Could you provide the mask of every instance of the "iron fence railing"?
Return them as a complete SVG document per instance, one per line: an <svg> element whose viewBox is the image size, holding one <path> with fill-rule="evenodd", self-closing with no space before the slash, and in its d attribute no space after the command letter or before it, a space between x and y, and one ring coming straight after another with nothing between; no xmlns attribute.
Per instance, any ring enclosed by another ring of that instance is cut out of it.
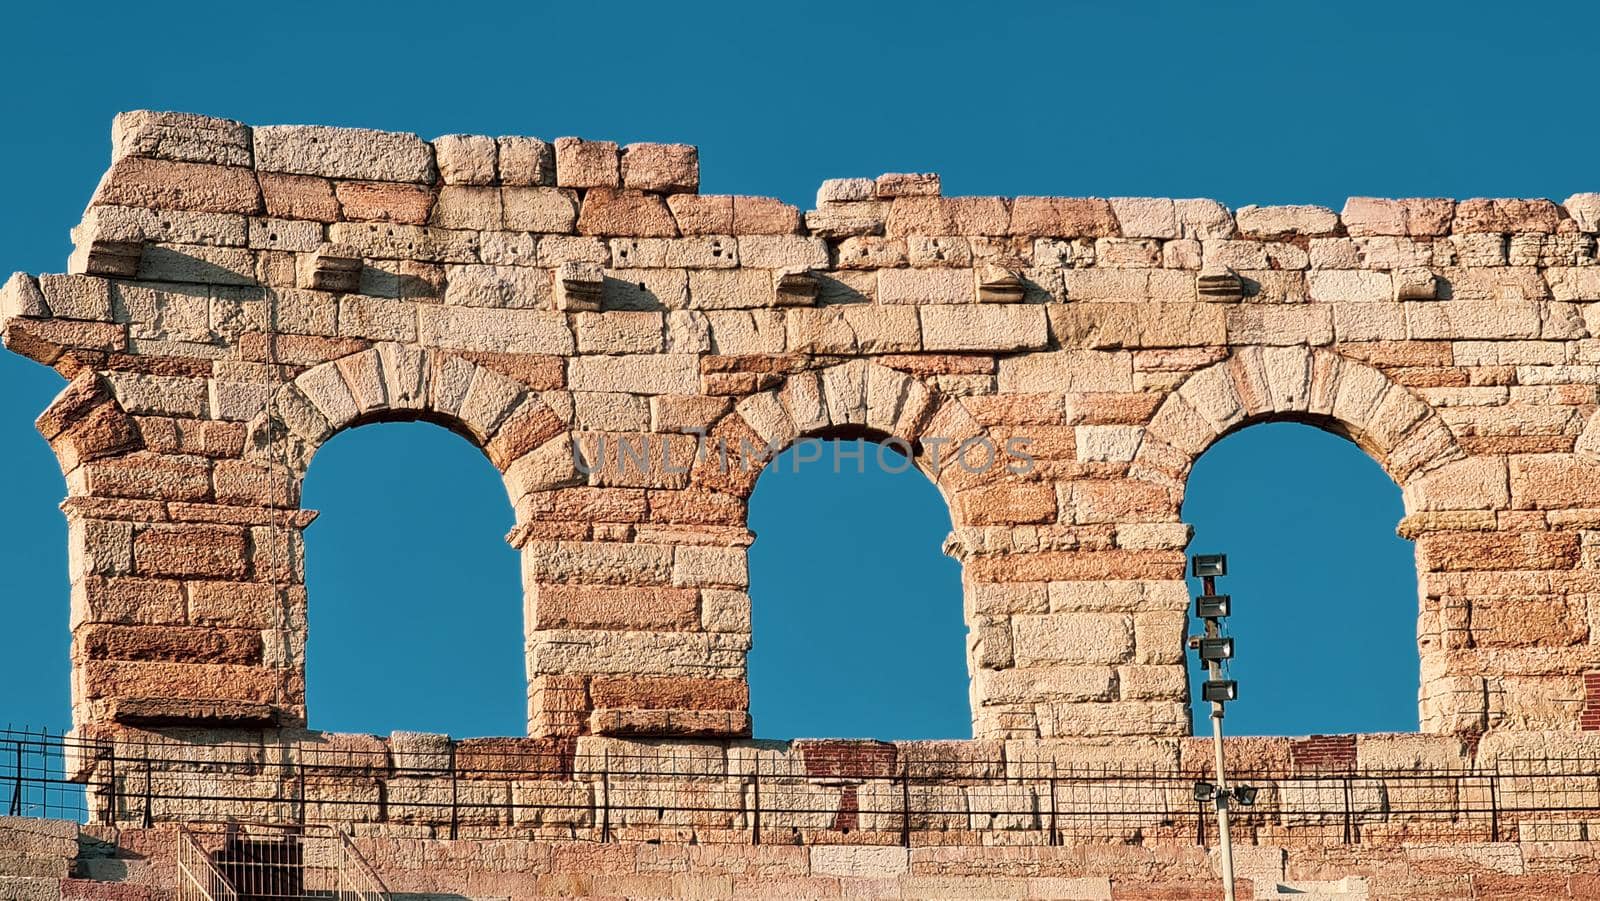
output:
<svg viewBox="0 0 1600 901"><path fill-rule="evenodd" d="M217 867L209 854L201 846L192 832L180 826L176 838L177 883L176 894L178 901L238 901L238 893Z"/></svg>
<svg viewBox="0 0 1600 901"><path fill-rule="evenodd" d="M281 826L261 824L227 823L181 826L177 831L178 901L301 901L305 899L334 899L338 901L389 901L389 892L346 835L331 826Z"/></svg>
<svg viewBox="0 0 1600 901"><path fill-rule="evenodd" d="M357 834L381 834L392 824L439 837L506 837L804 844L838 841L890 844L958 843L1077 844L1087 843L1212 844L1217 840L1214 811L1194 798L1194 782L1210 775L1204 770L1068 766L1048 759L909 759L904 755L822 762L769 743L638 746L638 753L579 754L571 743L506 743L508 750L407 749L345 743L187 744L176 741L86 741L62 735L0 731L0 792L13 815L60 817L122 825L231 821L286 825L329 824ZM1365 769L1330 767L1230 774L1260 789L1254 805L1232 810L1236 843L1432 841L1600 840L1600 757L1516 757L1480 769Z"/></svg>

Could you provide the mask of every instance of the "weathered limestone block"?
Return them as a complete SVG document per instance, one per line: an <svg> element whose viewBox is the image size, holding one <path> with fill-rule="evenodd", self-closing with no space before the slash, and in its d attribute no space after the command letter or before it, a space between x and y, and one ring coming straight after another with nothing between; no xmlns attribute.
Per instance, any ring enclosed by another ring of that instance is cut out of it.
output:
<svg viewBox="0 0 1600 901"><path fill-rule="evenodd" d="M1366 236L1381 235L1429 237L1449 234L1455 211L1455 201L1446 199L1412 199L1392 200L1376 198L1355 197L1349 198L1340 217L1350 236Z"/></svg>
<svg viewBox="0 0 1600 901"><path fill-rule="evenodd" d="M498 146L494 138L472 135L446 135L435 139L432 143L441 181L446 185L489 185L497 182Z"/></svg>
<svg viewBox="0 0 1600 901"><path fill-rule="evenodd" d="M912 304L966 304L972 302L975 289L971 274L963 269L886 269L878 273L878 295L880 302L887 304L903 303Z"/></svg>
<svg viewBox="0 0 1600 901"><path fill-rule="evenodd" d="M421 185L377 182L343 181L335 183L334 189L343 219L358 222L393 222L420 226L428 222L434 204L435 192Z"/></svg>
<svg viewBox="0 0 1600 901"><path fill-rule="evenodd" d="M610 391L644 394L680 394L697 393L699 384L699 366L696 356L685 354L646 354L575 358L569 362L568 385L572 390L589 391Z"/></svg>
<svg viewBox="0 0 1600 901"><path fill-rule="evenodd" d="M628 145L622 149L621 164L622 186L628 188L665 193L692 193L698 190L699 180L698 149L691 145L681 144L645 144Z"/></svg>
<svg viewBox="0 0 1600 901"><path fill-rule="evenodd" d="M415 135L362 129L318 126L260 126L252 130L257 169L265 171L372 181L431 183L436 175L432 147Z"/></svg>
<svg viewBox="0 0 1600 901"><path fill-rule="evenodd" d="M340 207L331 181L325 178L277 173L258 173L258 179L263 196L265 210L268 216L285 219L299 219L331 222L339 219Z"/></svg>
<svg viewBox="0 0 1600 901"><path fill-rule="evenodd" d="M74 245L98 242L149 242L244 247L248 242L249 223L259 230L266 224L261 220L249 220L240 215L203 212L159 211L136 207L101 205L87 209L83 221L73 231ZM285 224L290 231L301 234L320 229L314 223Z"/></svg>
<svg viewBox="0 0 1600 901"><path fill-rule="evenodd" d="M1235 214L1238 230L1248 236L1258 238L1278 238L1286 236L1314 236L1333 234L1339 225L1339 217L1331 210L1323 207L1306 205L1270 206L1247 205L1238 209Z"/></svg>
<svg viewBox="0 0 1600 901"><path fill-rule="evenodd" d="M247 168L161 160L129 156L117 161L101 181L91 202L96 204L211 212L253 214L262 211L261 193L254 172Z"/></svg>
<svg viewBox="0 0 1600 901"><path fill-rule="evenodd" d="M732 224L731 233L743 236L754 235L783 235L798 234L800 230L800 214L796 207L771 198L737 195L732 198Z"/></svg>
<svg viewBox="0 0 1600 901"><path fill-rule="evenodd" d="M112 132L113 160L133 156L228 166L247 167L252 164L250 128L236 121L186 113L137 110L117 114L113 119Z"/></svg>
<svg viewBox="0 0 1600 901"><path fill-rule="evenodd" d="M1176 207L1171 199L1163 198L1122 198L1111 198L1110 202L1123 235L1132 238L1174 239L1180 236Z"/></svg>
<svg viewBox="0 0 1600 901"><path fill-rule="evenodd" d="M1096 198L1017 197L1012 204L1009 234L1044 237L1098 237L1119 236L1121 232L1110 202Z"/></svg>
<svg viewBox="0 0 1600 901"><path fill-rule="evenodd" d="M1072 614L1026 615L1014 617L1014 645L1018 667L1061 663L1074 664L1117 663L1129 659L1134 647L1132 621L1127 616L1112 614L1070 613Z"/></svg>
<svg viewBox="0 0 1600 901"><path fill-rule="evenodd" d="M1047 305L1052 335L1064 346L1084 347L1100 350L1176 347L1225 343L1226 316L1223 309L1211 304L1121 303L1079 302Z"/></svg>
<svg viewBox="0 0 1600 901"><path fill-rule="evenodd" d="M552 297L551 279L547 271L525 267L464 265L446 267L446 287L443 298L445 303L464 306L527 309L549 308Z"/></svg>
<svg viewBox="0 0 1600 901"><path fill-rule="evenodd" d="M631 190L596 187L585 192L576 228L580 234L602 236L670 237L678 235L676 222L660 195Z"/></svg>
<svg viewBox="0 0 1600 901"><path fill-rule="evenodd" d="M500 183L506 186L547 186L556 184L556 162L554 148L550 143L533 137L511 136L497 138L497 172Z"/></svg>
<svg viewBox="0 0 1600 901"><path fill-rule="evenodd" d="M1005 352L1019 350L1041 350L1048 345L1048 327L1044 311L1035 305L1019 306L991 306L929 305L918 309L922 330L922 348L927 351L972 351Z"/></svg>
<svg viewBox="0 0 1600 901"><path fill-rule="evenodd" d="M1547 234L1554 232L1559 218L1559 210L1552 201L1545 200L1493 199L1473 199L1459 202L1456 206L1451 230L1456 234L1532 232Z"/></svg>
<svg viewBox="0 0 1600 901"><path fill-rule="evenodd" d="M540 233L571 233L577 221L578 207L576 193L572 190L543 187L508 187L500 190L504 228Z"/></svg>
<svg viewBox="0 0 1600 901"><path fill-rule="evenodd" d="M555 140L554 149L556 168L556 183L562 187L583 188L615 188L621 186L619 151L616 143L605 141L587 141L572 137L562 137Z"/></svg>
<svg viewBox="0 0 1600 901"><path fill-rule="evenodd" d="M423 345L464 350L567 355L575 352L575 339L565 316L559 313L527 309L501 309L424 305L418 309L418 338Z"/></svg>
<svg viewBox="0 0 1600 901"><path fill-rule="evenodd" d="M935 173L890 173L879 176L874 182L874 196L881 198L936 196L940 193L940 177Z"/></svg>

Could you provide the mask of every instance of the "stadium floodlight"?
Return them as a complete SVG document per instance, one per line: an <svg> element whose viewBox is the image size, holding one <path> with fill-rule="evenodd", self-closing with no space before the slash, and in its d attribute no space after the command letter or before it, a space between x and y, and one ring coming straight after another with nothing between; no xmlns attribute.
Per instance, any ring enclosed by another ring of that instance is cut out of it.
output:
<svg viewBox="0 0 1600 901"><path fill-rule="evenodd" d="M1237 700L1237 680L1221 680L1213 679L1205 682L1202 687L1202 699L1208 702L1223 703Z"/></svg>
<svg viewBox="0 0 1600 901"><path fill-rule="evenodd" d="M1220 638L1201 638L1199 642L1199 656L1204 662L1227 660L1234 656L1234 639L1230 637L1222 637Z"/></svg>
<svg viewBox="0 0 1600 901"><path fill-rule="evenodd" d="M1227 559L1225 554L1212 554L1208 555L1194 555L1192 562L1192 573L1194 577L1200 578L1225 576L1227 572Z"/></svg>
<svg viewBox="0 0 1600 901"><path fill-rule="evenodd" d="M1242 787L1237 790L1230 788L1227 780L1222 728L1226 702L1237 700L1237 681L1223 678L1223 663L1234 656L1234 641L1221 634L1220 620L1231 613L1231 597L1216 593L1215 579L1227 575L1227 557L1223 554L1193 555L1191 575L1202 580L1202 593L1194 600L1197 617L1204 620L1204 634L1189 638L1189 646L1198 651L1208 677L1202 685L1202 699L1211 704L1212 731L1216 765L1216 783L1197 782L1193 789L1197 802L1211 801L1216 810L1219 828L1221 865L1225 901L1236 901L1229 815L1229 802L1237 798L1242 807L1254 803L1255 788Z"/></svg>

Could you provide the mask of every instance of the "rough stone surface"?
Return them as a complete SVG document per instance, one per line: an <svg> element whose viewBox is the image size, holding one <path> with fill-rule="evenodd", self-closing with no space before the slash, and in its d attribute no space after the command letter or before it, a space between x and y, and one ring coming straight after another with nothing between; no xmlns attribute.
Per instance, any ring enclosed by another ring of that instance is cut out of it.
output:
<svg viewBox="0 0 1600 901"><path fill-rule="evenodd" d="M454 136L427 143L408 135L306 126L249 127L180 114L133 113L118 120L114 163L77 232L72 276L13 276L0 296L4 343L72 380L38 422L66 472L77 727L115 729L143 709L172 722L305 724L305 599L300 484L315 449L344 427L396 416L442 422L485 450L513 499L528 607L529 729L538 737L742 737L750 727L743 687L749 639L747 499L758 473L718 468L694 446L784 445L813 434L863 434L905 441L950 503L968 617L974 735L980 740L1175 742L1187 732L1183 597L1185 481L1197 456L1236 427L1271 419L1313 423L1350 437L1403 489L1401 534L1417 542L1422 732L1486 745L1600 729L1600 681L1591 684L1600 443L1593 305L1600 300L1594 195L1551 201L1352 198L1344 208L1248 207L1235 214L1211 200L942 197L936 175L830 180L811 215L769 198L698 195L698 155L690 146ZM973 447L1029 439L1032 467L975 466ZM831 851L828 873L892 871L890 859Z"/></svg>

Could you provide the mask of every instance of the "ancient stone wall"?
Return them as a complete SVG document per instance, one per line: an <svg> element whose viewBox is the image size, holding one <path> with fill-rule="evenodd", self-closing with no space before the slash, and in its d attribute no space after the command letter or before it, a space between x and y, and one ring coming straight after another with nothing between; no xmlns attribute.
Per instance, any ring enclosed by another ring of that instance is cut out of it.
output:
<svg viewBox="0 0 1600 901"><path fill-rule="evenodd" d="M392 892L401 897L614 899L619 898L1028 898L1085 901L1177 901L1220 897L1215 857L1196 847L880 847L849 844L741 846L558 843L500 839L456 840L356 836L354 846ZM1240 898L1391 899L1590 899L1600 892L1591 845L1524 843L1311 850L1268 847L1241 849L1237 862ZM71 900L161 901L178 896L177 834L170 827L109 830L62 821L0 820L0 897L32 901Z"/></svg>
<svg viewBox="0 0 1600 901"><path fill-rule="evenodd" d="M809 213L767 198L700 195L694 147L557 139L417 136L309 126L256 127L184 114L133 112L116 118L112 162L77 229L68 275L14 276L4 288L4 343L72 380L38 422L67 473L76 725L88 731L120 726L296 729L305 725L303 539L302 478L319 445L341 429L386 419L436 421L480 447L505 478L525 580L530 735L737 737L748 733L746 501L760 470L736 463L742 447L782 447L803 436L861 436L903 444L948 500L955 528L947 547L962 563L976 737L1180 736L1187 733L1183 489L1192 462L1223 434L1265 420L1304 421L1352 438L1401 485L1419 571L1422 729L1471 736L1494 730L1574 731L1600 723L1584 675L1598 668L1590 627L1600 609L1593 546L1600 529L1597 408L1600 194L1566 200L1350 200L1341 213L1313 206L1225 208L1210 200L942 197L936 175L826 181ZM1032 466L983 460L1022 439Z"/></svg>

